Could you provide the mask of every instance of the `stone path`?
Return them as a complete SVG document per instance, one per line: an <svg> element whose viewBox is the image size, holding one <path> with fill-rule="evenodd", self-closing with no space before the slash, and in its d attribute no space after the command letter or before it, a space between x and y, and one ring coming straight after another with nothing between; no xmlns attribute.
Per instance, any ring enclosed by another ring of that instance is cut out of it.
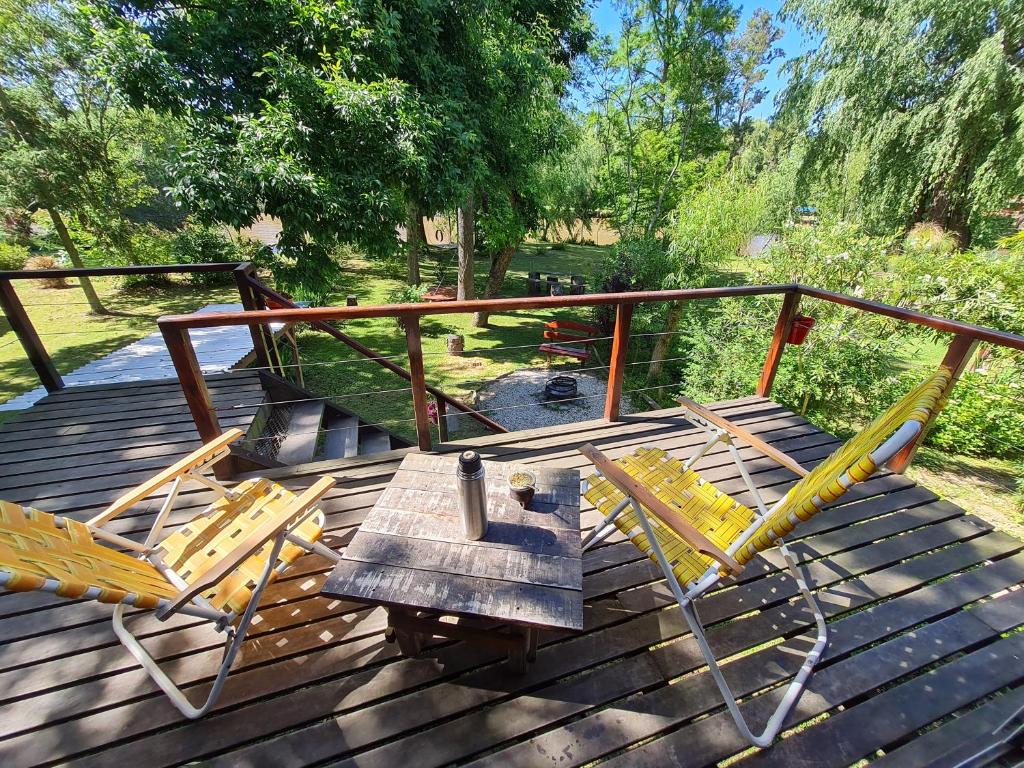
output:
<svg viewBox="0 0 1024 768"><path fill-rule="evenodd" d="M178 378L161 335L158 331L62 376L65 387ZM203 374L228 371L253 350L249 329L245 326L227 326L223 327L192 329L190 334ZM46 390L41 386L1 404L0 411L21 410L30 407L46 395ZM242 310L242 304L211 304L197 311L203 313L237 311ZM274 331L280 330L281 325L274 325Z"/></svg>

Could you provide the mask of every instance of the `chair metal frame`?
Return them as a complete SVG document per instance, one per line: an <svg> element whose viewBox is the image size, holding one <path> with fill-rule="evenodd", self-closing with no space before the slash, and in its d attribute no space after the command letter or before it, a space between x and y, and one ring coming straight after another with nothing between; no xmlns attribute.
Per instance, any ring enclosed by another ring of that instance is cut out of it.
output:
<svg viewBox="0 0 1024 768"><path fill-rule="evenodd" d="M598 468L595 474L614 483L625 497L582 542L584 551L606 538L615 528L614 521L628 506L632 506L660 567L730 712L743 737L756 747L769 747L781 730L786 718L801 695L814 668L827 646L828 630L825 615L802 574L795 556L781 538L774 542L785 559L788 570L815 619L817 638L760 735L753 732L740 711L738 699L731 689L711 648L696 609L695 600L723 581L722 571L739 573L725 562L716 560L699 579L686 585L680 584L655 535L643 506L623 487ZM786 501L785 496L768 509L751 477L723 419L708 420L709 412L687 400L681 399L689 421L708 433L708 438L682 466L683 471L689 470L718 443L724 444L755 503L753 523L723 552L730 558L746 544L772 513ZM916 438L923 426L911 419L901 426L869 456L881 468ZM838 481L844 491L856 483L847 472ZM581 493L587 492L588 478L581 481Z"/></svg>
<svg viewBox="0 0 1024 768"><path fill-rule="evenodd" d="M230 502L240 495L204 472L230 454L230 444L244 435L239 429L230 431L181 460L172 467L125 494L85 524L94 538L137 553L157 569L179 593L174 599L160 598L156 607L141 609L163 621L178 613L213 622L215 631L225 635L222 660L207 697L199 706L192 703L181 688L170 678L125 624L126 607L135 606L140 596L130 593L114 606L112 621L115 635L183 715L190 719L202 718L217 700L258 608L261 597L275 572L282 573L288 566L277 561L283 546L288 542L337 562L341 556L319 542L306 540L294 532L307 520L320 511L316 504L335 483L334 478L324 477L290 503L286 516L274 530L255 539L245 538L223 561L236 567L271 541L271 552L241 616L235 611L218 609L201 595L230 573L226 568L216 569L223 572L200 578L190 584L163 561L158 552L160 535L182 487L188 480L204 486ZM106 530L102 526L124 511L170 483L171 487L143 544ZM56 579L46 579L42 590L57 593L61 585ZM102 590L92 586L79 596L84 599L98 599ZM11 580L12 575L0 568L0 590ZM58 528L67 527L65 517L52 516ZM213 509L211 504L199 516L207 514Z"/></svg>

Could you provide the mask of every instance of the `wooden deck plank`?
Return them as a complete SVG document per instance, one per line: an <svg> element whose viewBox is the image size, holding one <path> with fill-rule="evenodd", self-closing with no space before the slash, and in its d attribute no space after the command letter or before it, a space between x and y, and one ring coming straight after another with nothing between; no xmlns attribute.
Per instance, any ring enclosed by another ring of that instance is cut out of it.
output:
<svg viewBox="0 0 1024 768"><path fill-rule="evenodd" d="M182 763L303 765L341 760L360 765L415 761L423 766L472 761L508 765L575 765L592 762L711 764L743 750L696 649L653 564L617 534L584 556L585 624L583 633L544 632L537 662L523 679L508 677L494 652L437 640L418 659L404 659L383 638L384 611L318 595L330 563L307 556L267 591L261 613L215 712L199 722L184 722L109 632L109 607L37 594L0 595L0 718L0 758L5 764L174 765ZM822 754L821 744L838 740L837 762L895 744L896 753L937 736L916 737L916 728L1022 680L1015 637L999 640L999 632L1020 614L1020 590L975 606L970 605L1024 581L1022 545L903 477L883 474L797 529L794 544L833 624L833 644L793 722L833 712L756 759L777 761ZM102 387L83 388L81 403L62 392L42 403L55 409L8 443L0 426L0 463L8 456L17 478L0 477L0 495L21 489L45 507L83 518L101 504L108 488L90 482L89 468L116 491L195 445L190 421L146 426L122 415L144 395L146 384L113 388L106 402ZM787 680L811 625L810 615L791 602L796 593L775 552L754 560L733 586L708 596L700 608L713 643L724 655L751 651L726 666L747 691ZM575 446L592 441L614 458L648 443L685 455L703 440L677 408L614 423L592 422L459 442L439 449L452 452L472 443L486 459L588 471ZM296 489L332 472L340 484L325 500L328 546L344 547L397 470L408 450L269 471ZM137 623L146 643L193 696L204 691L220 657L216 639L194 620L179 617L163 624L146 617ZM800 417L762 398L749 398L712 407L811 467L838 443ZM876 706L922 694L919 686L970 672L978 684L919 713L906 723L877 725ZM747 448L740 448L767 500L780 498L796 477ZM744 484L721 449L707 455L697 470L742 500ZM136 538L151 524L159 498L118 518L114 529ZM211 499L208 491L184 493L168 527L180 526ZM177 412L165 382L157 393L163 419ZM120 428L130 427L123 456L113 456L111 444ZM51 433L46 454L35 452L28 435ZM776 693L752 699L755 723ZM600 516L584 504L581 526L588 530ZM221 380L219 402L232 404L231 381ZM842 717L854 725L833 734L828 724ZM77 411L87 420L75 430L65 420ZM399 479L415 491L424 485L412 474ZM939 666L919 679L912 676L930 662ZM110 413L115 429L106 430L101 415Z"/></svg>

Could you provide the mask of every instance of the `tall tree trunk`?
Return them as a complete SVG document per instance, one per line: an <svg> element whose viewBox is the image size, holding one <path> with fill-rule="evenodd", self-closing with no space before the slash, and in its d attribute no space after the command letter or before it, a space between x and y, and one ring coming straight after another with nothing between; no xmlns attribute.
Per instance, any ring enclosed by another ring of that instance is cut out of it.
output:
<svg viewBox="0 0 1024 768"><path fill-rule="evenodd" d="M81 259L79 251L74 243L60 214L53 206L48 206L47 211L62 243L74 267L81 268L85 266ZM83 276L79 278L81 287L87 298L92 314L110 314L102 303L91 282L90 278Z"/></svg>
<svg viewBox="0 0 1024 768"><path fill-rule="evenodd" d="M485 299L497 298L502 286L509 266L518 246L510 246L492 257L484 294ZM485 311L481 311L474 314L473 327L487 327L490 313Z"/></svg>
<svg viewBox="0 0 1024 768"><path fill-rule="evenodd" d="M420 261L424 240L422 232L422 219L419 215L419 207L413 203L409 203L407 207L407 220L406 224L407 242L406 254L407 258L407 278L409 286L416 286L421 283L420 268Z"/></svg>
<svg viewBox="0 0 1024 768"><path fill-rule="evenodd" d="M420 236L423 243L429 243L429 239L425 220L427 217L426 211L421 208L417 207L416 214Z"/></svg>
<svg viewBox="0 0 1024 768"><path fill-rule="evenodd" d="M657 337L653 350L648 372L648 379L653 380L660 376L663 368L663 362L670 350L673 336L678 327L684 308L683 302L677 301L670 305L663 330L663 334Z"/></svg>
<svg viewBox="0 0 1024 768"><path fill-rule="evenodd" d="M463 204L458 209L458 267L457 300L472 300L475 295L474 282L473 259L475 244L475 210L472 192L470 193Z"/></svg>

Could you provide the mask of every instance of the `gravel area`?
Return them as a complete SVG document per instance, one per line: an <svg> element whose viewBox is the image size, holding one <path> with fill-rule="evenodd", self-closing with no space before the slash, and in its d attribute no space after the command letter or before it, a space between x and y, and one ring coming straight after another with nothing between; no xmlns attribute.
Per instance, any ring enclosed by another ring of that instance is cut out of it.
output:
<svg viewBox="0 0 1024 768"><path fill-rule="evenodd" d="M479 391L478 408L510 431L578 422L602 418L604 410L604 399L607 388L605 379L589 373L576 373L570 368L540 368L520 370L498 378ZM561 401L545 401L544 391L545 381L556 375L574 376L578 383L578 399ZM621 413L635 412L628 396L622 395Z"/></svg>

